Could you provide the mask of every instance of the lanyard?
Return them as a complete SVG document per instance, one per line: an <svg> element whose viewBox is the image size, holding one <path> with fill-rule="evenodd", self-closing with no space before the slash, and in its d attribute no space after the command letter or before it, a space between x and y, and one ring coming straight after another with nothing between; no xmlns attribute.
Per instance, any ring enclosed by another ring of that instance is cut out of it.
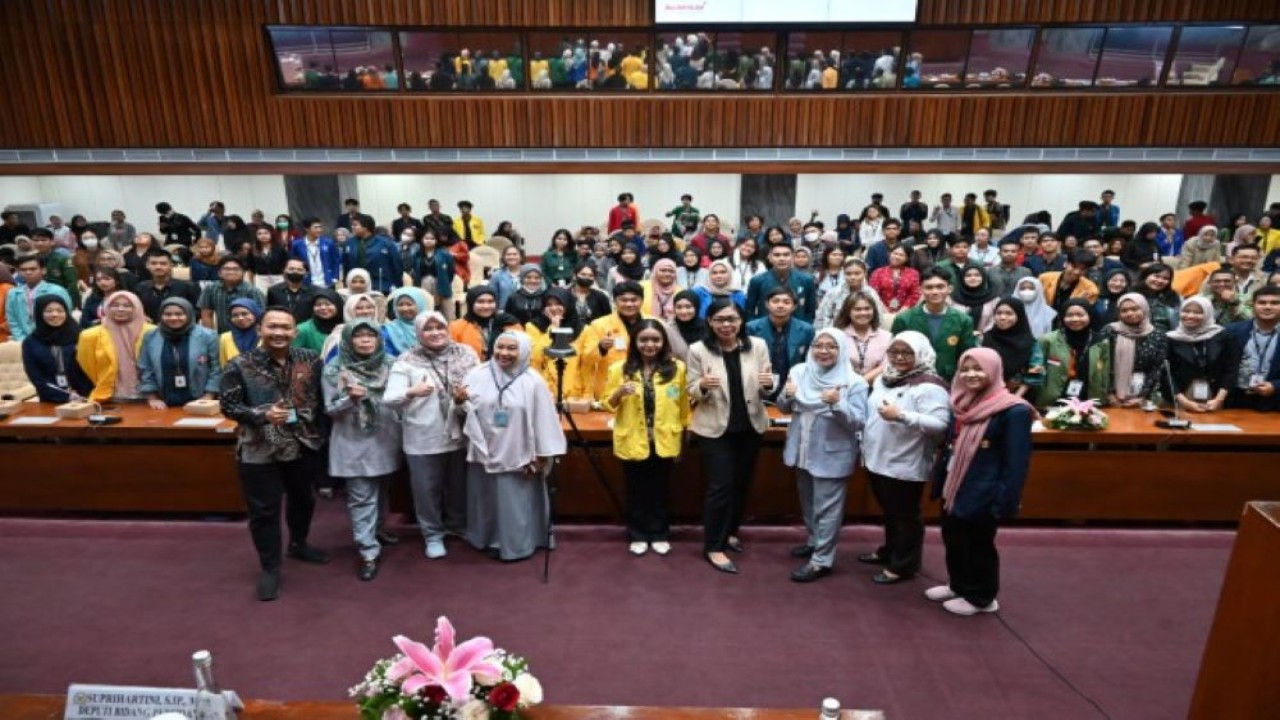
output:
<svg viewBox="0 0 1280 720"><path fill-rule="evenodd" d="M497 373L494 367L494 361L490 361L489 368L494 384L498 389L498 400L497 404L499 408L504 407L502 398L505 392L523 373L518 374L504 385L499 381Z"/></svg>
<svg viewBox="0 0 1280 720"><path fill-rule="evenodd" d="M860 374L864 372L866 360L866 355L869 348L870 336L864 341L855 336L850 336L857 351L857 358L854 363L856 371Z"/></svg>
<svg viewBox="0 0 1280 720"><path fill-rule="evenodd" d="M1251 344L1257 356L1258 366L1258 372L1262 373L1264 368L1269 364L1267 359L1276 338L1276 333L1274 330L1269 334L1259 333L1255 327L1251 334ZM1258 343L1259 337L1264 335L1267 339L1265 344L1261 345Z"/></svg>

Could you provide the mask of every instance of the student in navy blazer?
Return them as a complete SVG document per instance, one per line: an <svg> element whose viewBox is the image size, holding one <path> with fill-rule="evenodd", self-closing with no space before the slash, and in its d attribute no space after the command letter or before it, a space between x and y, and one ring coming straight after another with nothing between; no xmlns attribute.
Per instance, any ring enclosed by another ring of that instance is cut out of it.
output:
<svg viewBox="0 0 1280 720"><path fill-rule="evenodd" d="M770 400L775 399L788 378L790 369L804 361L809 347L816 334L811 324L796 317L796 297L790 288L782 285L770 290L766 304L768 314L747 323L747 334L763 340L768 351L773 371L778 377L774 392L769 395Z"/></svg>
<svg viewBox="0 0 1280 720"><path fill-rule="evenodd" d="M770 247L768 257L771 269L750 278L746 292L746 310L749 320L765 316L768 310L766 306L770 291L776 287L790 287L796 299L795 315L808 323L812 322L817 311L816 286L812 276L792 267L793 251L789 245L780 244Z"/></svg>
<svg viewBox="0 0 1280 720"><path fill-rule="evenodd" d="M365 227L358 219L353 221L353 237L342 247L343 269L346 274L355 269L364 269L369 273L372 289L387 295L394 289L404 285L404 271L400 250L396 242L384 235L375 235L373 227Z"/></svg>
<svg viewBox="0 0 1280 720"><path fill-rule="evenodd" d="M323 223L317 218L310 218L305 221L306 237L292 240L289 250L289 256L303 261L307 268L309 282L312 286L333 288L342 275L342 255L336 243L331 237L323 235L324 229ZM312 264L318 259L319 266Z"/></svg>
<svg viewBox="0 0 1280 720"><path fill-rule="evenodd" d="M855 468L859 449L859 434L867 419L868 384L853 368L851 357L851 341L845 333L834 328L826 328L818 334L811 345L805 363L796 367L778 400L778 407L792 415L783 456L784 464L795 469L800 504L807 531L806 543L792 550L792 557L807 558L807 562L790 575L794 582L811 582L831 573L838 535L843 521L847 480Z"/></svg>
<svg viewBox="0 0 1280 720"><path fill-rule="evenodd" d="M1280 352L1280 333L1276 332L1280 320L1280 287L1267 285L1253 293L1253 319L1227 325L1225 331L1236 357L1242 358L1235 388L1230 388L1226 404L1227 408L1244 408L1270 412L1280 409L1280 362L1277 356ZM1254 382L1260 374L1262 382Z"/></svg>
<svg viewBox="0 0 1280 720"><path fill-rule="evenodd" d="M931 496L943 499L942 535L945 548L948 583L926 590L926 598L943 603L946 610L962 616L998 611L999 560L994 541L1000 520L1017 516L1031 456L1031 425L1037 414L1026 401L1006 390L1000 356L989 348L974 348L962 354L951 392L953 418L949 446L938 466L940 473Z"/></svg>

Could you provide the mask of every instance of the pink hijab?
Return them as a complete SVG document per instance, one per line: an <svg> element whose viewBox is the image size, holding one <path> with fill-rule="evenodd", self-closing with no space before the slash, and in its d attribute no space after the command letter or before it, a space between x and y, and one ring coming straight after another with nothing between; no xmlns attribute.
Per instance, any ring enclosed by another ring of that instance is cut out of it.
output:
<svg viewBox="0 0 1280 720"><path fill-rule="evenodd" d="M674 272L678 269L676 263L668 258L664 258L654 263L649 283L651 290L650 314L656 318L668 319L674 316L674 297L681 289L675 282L670 286L668 292L662 292L659 286L652 276L659 268L668 267Z"/></svg>
<svg viewBox="0 0 1280 720"><path fill-rule="evenodd" d="M944 508L951 509L959 489L981 444L991 417L1018 404L1030 406L1026 401L1009 391L1003 381L1003 365L1000 356L991 348L976 348L965 351L956 367L962 367L967 358L976 361L989 379L989 384L979 392L967 389L958 369L953 381L950 398L956 424L956 435L953 444L953 452L943 489Z"/></svg>
<svg viewBox="0 0 1280 720"><path fill-rule="evenodd" d="M104 310L101 324L112 341L117 361L116 396L124 398L136 397L139 382L137 358L137 343L143 332L146 321L144 308L139 298L130 291L117 291L108 296L103 305ZM111 320L110 305L117 300L127 300L134 308L133 319L127 324L121 324Z"/></svg>

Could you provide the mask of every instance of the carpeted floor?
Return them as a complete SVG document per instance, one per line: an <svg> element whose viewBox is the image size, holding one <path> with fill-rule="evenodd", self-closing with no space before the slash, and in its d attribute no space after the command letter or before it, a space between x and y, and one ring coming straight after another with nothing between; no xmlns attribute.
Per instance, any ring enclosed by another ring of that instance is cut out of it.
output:
<svg viewBox="0 0 1280 720"><path fill-rule="evenodd" d="M376 658L394 653L389 637L401 633L429 642L436 615L450 616L462 637L486 633L499 645L529 658L553 704L815 707L826 694L839 697L847 707L882 707L893 718L1094 718L1104 716L1066 684L1070 681L1113 718L1171 718L1186 712L1233 536L1227 532L1051 530L1002 530L1001 617L955 618L922 597L927 578L889 587L874 586L853 555L869 547L877 532L868 526L846 529L836 574L810 586L786 579L795 562L785 552L801 537L792 529L748 529L740 577L716 573L701 559L696 531L682 531L671 556L632 558L615 528L562 528L549 585L541 584L541 561L502 565L454 543L447 560L427 562L410 527L399 528L406 541L390 550L377 581L358 583L345 514L338 503L321 503L312 541L337 555L333 564L317 568L287 561L283 597L273 604L252 599L257 566L243 523L0 520L0 692L62 692L70 681L189 686L191 651L211 648L222 683L249 698L342 698ZM925 560L928 574L942 577L942 547L931 529Z"/></svg>

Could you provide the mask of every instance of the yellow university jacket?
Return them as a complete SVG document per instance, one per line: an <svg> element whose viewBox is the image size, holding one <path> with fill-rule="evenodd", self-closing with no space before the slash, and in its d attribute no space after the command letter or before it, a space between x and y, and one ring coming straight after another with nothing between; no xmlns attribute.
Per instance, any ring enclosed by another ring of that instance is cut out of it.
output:
<svg viewBox="0 0 1280 720"><path fill-rule="evenodd" d="M119 367L114 344L105 327L99 325L82 332L79 338L76 353L76 361L95 386L88 399L101 403L108 401L114 396L117 376ZM136 364L142 339L156 326L146 322L135 345L133 356L130 360Z"/></svg>
<svg viewBox="0 0 1280 720"><path fill-rule="evenodd" d="M639 393L623 397L616 406L609 402L613 394L626 380L642 383L639 374L623 379L623 362L617 362L609 368L606 386L602 400L606 408L615 413L613 432L614 453L621 460L643 460L649 457L650 451L644 408L643 395ZM658 377L654 378L655 413L654 418L654 444L658 457L673 458L680 454L685 430L689 422L690 406L685 386L687 370L682 362L675 360L676 372L670 382L664 382Z"/></svg>
<svg viewBox="0 0 1280 720"><path fill-rule="evenodd" d="M557 364L554 359L546 355L545 350L552 345L551 332L544 333L533 323L526 323L525 330L532 342L532 350L530 368L541 375L554 397L557 392ZM564 385L563 390L565 399L586 397L590 395L583 390L580 369L580 357L574 356L566 360Z"/></svg>
<svg viewBox="0 0 1280 720"><path fill-rule="evenodd" d="M580 360L581 383L583 396L589 396L597 400L603 400L608 370L613 363L625 360L629 339L625 326L619 316L615 312L595 320L586 327L580 336L577 348ZM599 345L606 338L613 339L619 338L602 357ZM649 317L642 309L640 317Z"/></svg>

